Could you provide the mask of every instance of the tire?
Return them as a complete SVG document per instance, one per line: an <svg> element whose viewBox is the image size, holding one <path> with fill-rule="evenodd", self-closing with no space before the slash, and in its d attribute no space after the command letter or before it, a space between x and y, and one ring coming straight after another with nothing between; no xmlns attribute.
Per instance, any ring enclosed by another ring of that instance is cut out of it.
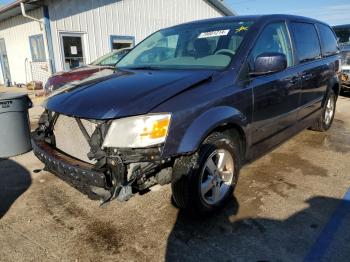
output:
<svg viewBox="0 0 350 262"><path fill-rule="evenodd" d="M197 152L190 156L185 156L176 160L173 170L172 185L173 200L177 207L193 214L209 214L220 209L224 206L228 199L232 197L233 191L236 185L240 169L240 139L237 131L231 135L215 132L210 135L202 144ZM221 159L221 165L218 164ZM205 193L206 189L210 190ZM215 164L215 169L212 164Z"/></svg>
<svg viewBox="0 0 350 262"><path fill-rule="evenodd" d="M324 132L328 130L331 126L333 122L335 114L336 104L337 98L333 90L330 90L328 93L323 107L321 116L318 118L310 129L315 131Z"/></svg>

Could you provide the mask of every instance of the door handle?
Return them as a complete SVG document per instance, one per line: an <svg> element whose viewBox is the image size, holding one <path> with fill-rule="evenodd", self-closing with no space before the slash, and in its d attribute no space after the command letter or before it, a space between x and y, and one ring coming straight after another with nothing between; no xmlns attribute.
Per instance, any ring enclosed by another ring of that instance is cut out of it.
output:
<svg viewBox="0 0 350 262"><path fill-rule="evenodd" d="M307 74L303 74L302 77L303 80L309 80L313 78L313 74L309 73L305 73Z"/></svg>
<svg viewBox="0 0 350 262"><path fill-rule="evenodd" d="M299 77L298 77L294 76L296 77L292 77L287 80L288 82L288 83L293 85L297 83L299 79Z"/></svg>

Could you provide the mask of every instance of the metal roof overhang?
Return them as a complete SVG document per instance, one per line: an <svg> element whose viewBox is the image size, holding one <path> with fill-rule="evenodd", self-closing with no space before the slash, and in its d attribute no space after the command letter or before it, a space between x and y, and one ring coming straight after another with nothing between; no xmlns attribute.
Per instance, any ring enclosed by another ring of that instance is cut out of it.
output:
<svg viewBox="0 0 350 262"><path fill-rule="evenodd" d="M22 2L26 4L26 11L29 11L37 8L41 6L42 5L42 1L40 0L18 0L5 6L1 8L0 9L0 21L2 21L14 16L20 15L22 14L20 4Z"/></svg>
<svg viewBox="0 0 350 262"><path fill-rule="evenodd" d="M26 4L26 11L29 11L37 8L43 5L43 1L41 0L18 0L5 6L1 8L0 9L0 21L2 21L14 16L20 15L21 14L21 10L20 3L22 2ZM224 4L222 0L204 0L227 16L233 16L237 15L237 13L231 9L230 9L225 5Z"/></svg>
<svg viewBox="0 0 350 262"><path fill-rule="evenodd" d="M224 15L229 16L236 16L238 15L235 11L230 8L227 7L223 2L223 0L203 0L207 2L223 13Z"/></svg>

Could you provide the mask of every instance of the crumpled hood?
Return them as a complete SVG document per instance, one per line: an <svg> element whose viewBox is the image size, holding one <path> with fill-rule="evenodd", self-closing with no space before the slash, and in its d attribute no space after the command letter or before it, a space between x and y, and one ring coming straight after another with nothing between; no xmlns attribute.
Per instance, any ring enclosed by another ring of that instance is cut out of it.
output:
<svg viewBox="0 0 350 262"><path fill-rule="evenodd" d="M112 74L87 81L71 86L64 87L47 99L43 104L46 109L66 115L89 119L95 119L104 120L148 113L152 109L166 100L208 78L213 74L213 70L190 70L186 71L180 70L118 70Z"/></svg>

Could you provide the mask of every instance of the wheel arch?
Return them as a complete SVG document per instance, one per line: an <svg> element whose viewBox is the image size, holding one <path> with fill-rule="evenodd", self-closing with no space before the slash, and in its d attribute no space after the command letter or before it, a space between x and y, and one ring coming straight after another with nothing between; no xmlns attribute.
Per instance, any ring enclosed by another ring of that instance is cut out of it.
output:
<svg viewBox="0 0 350 262"><path fill-rule="evenodd" d="M335 94L337 99L340 93L341 87L341 85L339 81L339 78L335 76L333 76L329 81L327 87L326 92L325 90L324 96L322 102L322 107L323 107L326 101L328 95L331 89Z"/></svg>
<svg viewBox="0 0 350 262"><path fill-rule="evenodd" d="M326 91L330 90L334 90L332 91L337 95L335 96L339 96L341 86L339 78L337 76L333 76L330 80L328 86L328 90Z"/></svg>
<svg viewBox="0 0 350 262"><path fill-rule="evenodd" d="M247 118L238 110L232 107L224 106L220 106L211 109L205 112L195 119L191 125L187 130L181 141L177 150L177 154L190 153L195 152L208 136L214 132L223 132L227 133L231 135L235 132L237 132L240 138L242 156L244 157L247 150L247 143L248 145L247 136Z"/></svg>
<svg viewBox="0 0 350 262"><path fill-rule="evenodd" d="M233 138L235 136L235 132L237 134L239 138L240 148L240 152L242 157L245 157L245 155L247 151L247 138L245 130L239 124L235 123L225 123L223 124L218 126L209 133L208 136L213 133L216 132L225 133L229 135L229 136ZM204 138L203 142L206 138Z"/></svg>
<svg viewBox="0 0 350 262"><path fill-rule="evenodd" d="M335 82L337 83L333 83L332 89L336 95L338 97L340 93L341 87L339 82Z"/></svg>

